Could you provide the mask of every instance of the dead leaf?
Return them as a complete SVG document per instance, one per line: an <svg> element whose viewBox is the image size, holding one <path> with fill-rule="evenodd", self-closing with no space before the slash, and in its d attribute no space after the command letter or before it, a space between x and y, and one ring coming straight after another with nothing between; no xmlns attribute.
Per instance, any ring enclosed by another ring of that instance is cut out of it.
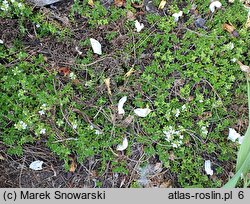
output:
<svg viewBox="0 0 250 204"><path fill-rule="evenodd" d="M243 72L250 73L250 67L246 65L245 65L239 61L236 62L239 64L240 68Z"/></svg>
<svg viewBox="0 0 250 204"><path fill-rule="evenodd" d="M157 162L154 166L154 172L156 173L160 173L162 170L162 163L161 162Z"/></svg>
<svg viewBox="0 0 250 204"><path fill-rule="evenodd" d="M123 122L122 120L121 126L125 128L126 128L133 122L134 116L132 115L127 116L124 120Z"/></svg>
<svg viewBox="0 0 250 204"><path fill-rule="evenodd" d="M165 181L160 184L160 188L172 188L172 184L171 180L167 180L169 181Z"/></svg>
<svg viewBox="0 0 250 204"><path fill-rule="evenodd" d="M230 25L226 23L224 23L222 27L224 27L222 28L231 34L235 37L239 37L239 35L237 31L235 30L234 26Z"/></svg>
<svg viewBox="0 0 250 204"><path fill-rule="evenodd" d="M175 159L174 151L173 153L172 150L169 154L169 160L174 161Z"/></svg>
<svg viewBox="0 0 250 204"><path fill-rule="evenodd" d="M5 160L5 159L0 153L0 160Z"/></svg>
<svg viewBox="0 0 250 204"><path fill-rule="evenodd" d="M58 69L59 73L64 76L68 76L70 73L70 69L67 67L62 67Z"/></svg>
<svg viewBox="0 0 250 204"><path fill-rule="evenodd" d="M92 7L94 7L94 1L92 0L88 0L88 5Z"/></svg>
<svg viewBox="0 0 250 204"><path fill-rule="evenodd" d="M140 4L133 3L131 4L132 6L133 7L138 9L143 8L144 5L142 4L144 3Z"/></svg>
<svg viewBox="0 0 250 204"><path fill-rule="evenodd" d="M223 24L223 29L229 32L230 33L232 33L235 29L233 26L226 23Z"/></svg>
<svg viewBox="0 0 250 204"><path fill-rule="evenodd" d="M161 1L158 8L160 10L162 10L165 6L167 2L166 0L161 0Z"/></svg>
<svg viewBox="0 0 250 204"><path fill-rule="evenodd" d="M124 76L128 78L131 74L135 72L134 68L131 68Z"/></svg>
<svg viewBox="0 0 250 204"><path fill-rule="evenodd" d="M125 7L126 3L126 0L114 0L114 5L118 7Z"/></svg>
<svg viewBox="0 0 250 204"><path fill-rule="evenodd" d="M77 79L73 79L72 82L74 85L79 85L80 83L81 82Z"/></svg>
<svg viewBox="0 0 250 204"><path fill-rule="evenodd" d="M106 78L105 80L104 78L104 82L107 88L109 96L110 95L112 95L110 85L110 78Z"/></svg>
<svg viewBox="0 0 250 204"><path fill-rule="evenodd" d="M126 16L128 20L133 21L136 19L134 13L131 11L127 11L127 12Z"/></svg>
<svg viewBox="0 0 250 204"><path fill-rule="evenodd" d="M75 171L77 167L77 165L75 161L75 158L74 158L70 156L69 158L70 164L70 170L68 171L72 172L76 172Z"/></svg>
<svg viewBox="0 0 250 204"><path fill-rule="evenodd" d="M206 119L211 117L212 116L212 112L210 111L205 111L207 112L203 112L200 116L198 116L199 119L206 120Z"/></svg>
<svg viewBox="0 0 250 204"><path fill-rule="evenodd" d="M245 27L246 25L246 28L250 28L250 16L249 14Z"/></svg>

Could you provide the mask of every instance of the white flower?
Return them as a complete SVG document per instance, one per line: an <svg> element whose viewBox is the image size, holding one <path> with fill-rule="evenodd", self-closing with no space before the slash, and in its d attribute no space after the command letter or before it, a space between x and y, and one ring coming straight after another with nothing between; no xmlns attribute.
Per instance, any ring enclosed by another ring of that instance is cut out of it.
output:
<svg viewBox="0 0 250 204"><path fill-rule="evenodd" d="M72 126L73 129L77 129L77 124L75 122Z"/></svg>
<svg viewBox="0 0 250 204"><path fill-rule="evenodd" d="M97 129L95 131L96 136L97 135L99 135L103 133Z"/></svg>
<svg viewBox="0 0 250 204"><path fill-rule="evenodd" d="M172 131L163 131L164 135L165 133L166 139L168 142L172 139Z"/></svg>
<svg viewBox="0 0 250 204"><path fill-rule="evenodd" d="M4 43L3 40L0 39L0 44L3 44Z"/></svg>
<svg viewBox="0 0 250 204"><path fill-rule="evenodd" d="M238 143L241 144L242 144L244 137L245 136L240 136L238 139Z"/></svg>
<svg viewBox="0 0 250 204"><path fill-rule="evenodd" d="M14 75L15 76L20 74L21 73L21 69L20 71L18 67L15 67L12 71Z"/></svg>
<svg viewBox="0 0 250 204"><path fill-rule="evenodd" d="M56 121L56 123L60 128L64 123L64 121L60 119Z"/></svg>
<svg viewBox="0 0 250 204"><path fill-rule="evenodd" d="M27 128L27 124L22 121L20 121L20 126L21 124L22 129L26 129Z"/></svg>
<svg viewBox="0 0 250 204"><path fill-rule="evenodd" d="M5 0L2 2L1 10L6 11L8 10L9 6L8 2L9 1Z"/></svg>
<svg viewBox="0 0 250 204"><path fill-rule="evenodd" d="M44 128L40 130L40 134L45 134L46 133L46 129Z"/></svg>
<svg viewBox="0 0 250 204"><path fill-rule="evenodd" d="M172 142L172 147L177 148L181 146L182 142L183 141L174 141L176 142Z"/></svg>
<svg viewBox="0 0 250 204"><path fill-rule="evenodd" d="M75 76L74 72L71 72L69 75L69 76L71 80L75 80L76 78L76 74Z"/></svg>
<svg viewBox="0 0 250 204"><path fill-rule="evenodd" d="M181 12L175 13L172 15L174 17L174 21L177 22L178 22L179 18L183 15L183 11L179 11Z"/></svg>
<svg viewBox="0 0 250 204"><path fill-rule="evenodd" d="M134 110L134 112L137 116L141 117L145 117L152 111L148 108L138 108Z"/></svg>
<svg viewBox="0 0 250 204"><path fill-rule="evenodd" d="M236 139L240 137L240 134L236 132L236 130L232 128L229 128L229 132L228 139L234 142L236 141Z"/></svg>
<svg viewBox="0 0 250 204"><path fill-rule="evenodd" d="M186 106L185 103L182 107L182 110L186 110Z"/></svg>
<svg viewBox="0 0 250 204"><path fill-rule="evenodd" d="M143 23L139 23L139 22L137 19L135 22L135 26L138 33L139 32L144 28L144 24Z"/></svg>
<svg viewBox="0 0 250 204"><path fill-rule="evenodd" d="M41 115L44 115L45 114L44 110L41 110L37 112Z"/></svg>
<svg viewBox="0 0 250 204"><path fill-rule="evenodd" d="M116 149L118 150L116 151L121 151L125 150L128 146L128 141L126 137L123 139L123 143L118 145Z"/></svg>
<svg viewBox="0 0 250 204"><path fill-rule="evenodd" d="M101 131L97 129L95 129L95 134L98 135L102 134L102 131ZM94 127L95 126L91 125L89 126L92 131L94 128Z"/></svg>
<svg viewBox="0 0 250 204"><path fill-rule="evenodd" d="M213 1L213 3L212 1L209 7L209 8L212 13L215 12L215 8L220 8L222 6L221 2L217 1Z"/></svg>
<svg viewBox="0 0 250 204"><path fill-rule="evenodd" d="M201 129L202 134L207 135L208 133L208 131L206 127L204 126L202 126Z"/></svg>
<svg viewBox="0 0 250 204"><path fill-rule="evenodd" d="M99 54L97 55L101 55L102 54L102 50L101 45L98 41L92 38L90 38L90 42L94 53Z"/></svg>
<svg viewBox="0 0 250 204"><path fill-rule="evenodd" d="M40 26L40 24L36 24L36 27L39 28Z"/></svg>
<svg viewBox="0 0 250 204"><path fill-rule="evenodd" d="M124 96L119 100L118 105L118 114L125 114L125 112L123 108L125 101L126 103L127 97L128 96Z"/></svg>
<svg viewBox="0 0 250 204"><path fill-rule="evenodd" d="M43 105L42 103L42 107L44 107L44 108L48 105L44 103Z"/></svg>
<svg viewBox="0 0 250 204"><path fill-rule="evenodd" d="M22 3L18 3L18 7L20 8L24 5Z"/></svg>
<svg viewBox="0 0 250 204"><path fill-rule="evenodd" d="M211 168L211 161L210 160L206 160L205 163L205 172L209 175L213 175L213 170Z"/></svg>
<svg viewBox="0 0 250 204"><path fill-rule="evenodd" d="M233 62L236 62L237 60L238 59L234 58L230 60Z"/></svg>
<svg viewBox="0 0 250 204"><path fill-rule="evenodd" d="M231 42L227 45L230 50L233 50L234 48L234 43Z"/></svg>
<svg viewBox="0 0 250 204"><path fill-rule="evenodd" d="M177 109L176 108L175 117L178 117L180 115L180 111L181 110Z"/></svg>
<svg viewBox="0 0 250 204"><path fill-rule="evenodd" d="M33 170L42 170L42 167L43 161L38 160L33 162L29 165L29 169L30 168Z"/></svg>

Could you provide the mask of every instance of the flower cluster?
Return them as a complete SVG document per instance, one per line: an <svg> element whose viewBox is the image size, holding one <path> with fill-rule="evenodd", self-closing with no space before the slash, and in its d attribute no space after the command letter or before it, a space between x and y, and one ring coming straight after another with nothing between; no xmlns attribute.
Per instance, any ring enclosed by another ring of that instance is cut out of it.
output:
<svg viewBox="0 0 250 204"><path fill-rule="evenodd" d="M182 145L183 144L182 139L183 141L183 135L182 135L180 130L173 130L175 129L171 126L170 126L166 128L165 129L163 132L165 136L167 141L170 142L171 142L172 147L176 148Z"/></svg>
<svg viewBox="0 0 250 204"><path fill-rule="evenodd" d="M0 9L4 11L8 11L9 7L9 2L6 0L4 0L2 3L1 7L0 8Z"/></svg>
<svg viewBox="0 0 250 204"><path fill-rule="evenodd" d="M10 7L10 3L12 3L13 6L19 8L19 9L23 9L24 8L24 4L20 2L16 2L16 0L9 0L11 1L4 0L1 5L0 8L2 11L8 11Z"/></svg>
<svg viewBox="0 0 250 204"><path fill-rule="evenodd" d="M25 122L21 121L18 122L18 123L14 125L16 129L20 130L24 130L27 129L27 124Z"/></svg>
<svg viewBox="0 0 250 204"><path fill-rule="evenodd" d="M42 115L40 116L45 115L46 110L50 109L46 106L48 105L44 103L43 105L42 103L42 107L41 105L39 112L38 110L39 115Z"/></svg>
<svg viewBox="0 0 250 204"><path fill-rule="evenodd" d="M208 131L206 127L204 125L203 127L202 125L201 130L202 135L206 136L208 133Z"/></svg>

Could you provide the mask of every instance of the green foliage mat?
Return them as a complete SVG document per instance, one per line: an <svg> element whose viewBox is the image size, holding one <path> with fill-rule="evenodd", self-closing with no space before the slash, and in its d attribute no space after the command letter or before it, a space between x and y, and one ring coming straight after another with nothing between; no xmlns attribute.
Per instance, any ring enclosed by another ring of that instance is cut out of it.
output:
<svg viewBox="0 0 250 204"><path fill-rule="evenodd" d="M98 173L104 173L108 162L110 166L109 171L119 173L119 175L131 175L134 168L129 165L131 159L139 162L138 168L147 166L154 157L173 178L173 185L177 187L221 187L229 178L230 172L234 171L236 155L239 145L227 139L229 128L234 128L243 135L247 127L247 98L244 74L240 72L237 61L248 64L250 34L246 27L247 12L240 2L230 3L221 0L223 7L210 14L208 1L195 1L197 13L191 13L192 5L184 1L172 1L167 4L165 10L157 14L146 12L144 16L136 16L145 26L140 33L135 32L134 21L126 19L128 10L134 13L139 12L128 1L125 8L119 8L112 6L107 10L97 1L92 9L86 2L76 0L66 13L69 21L68 27L50 13L40 9L33 9L28 5L9 2L9 8L0 14L0 21L9 22L9 25L1 23L0 36L4 42L0 46L0 139L8 149L8 154L22 155L24 145L30 143L37 145L44 143L65 162L65 168L69 170L69 155L75 155L79 164L85 162L90 158L98 160ZM48 57L48 52L40 52L39 43L43 43L47 48L54 43L69 48L61 53L73 58L73 63L68 60L71 74L64 76L57 72L61 61L68 61L59 56ZM94 55L89 42L90 37L98 39L103 47L103 56ZM129 97L124 106L125 113L123 117L117 114L117 104L120 98L125 95ZM133 109L150 107L152 111L146 118L135 117ZM238 39L223 29L224 22L233 25L239 34ZM129 142L128 148L122 153L116 151L117 145L121 143L125 135ZM205 159L212 161L213 176L208 176L204 170ZM199 16L206 20L205 28L197 28L193 23ZM181 10L185 12L178 22L174 22L172 14ZM12 25L16 35L12 41L5 32ZM104 81L110 77L112 96L109 96ZM141 185L137 180L142 176L139 169L131 187L136 187ZM124 126L127 116L134 116L133 121ZM132 68L136 71L128 77L123 76ZM75 45L81 50L82 54L76 53ZM24 44L28 41L34 42L38 44ZM51 62L57 60L56 65Z"/></svg>

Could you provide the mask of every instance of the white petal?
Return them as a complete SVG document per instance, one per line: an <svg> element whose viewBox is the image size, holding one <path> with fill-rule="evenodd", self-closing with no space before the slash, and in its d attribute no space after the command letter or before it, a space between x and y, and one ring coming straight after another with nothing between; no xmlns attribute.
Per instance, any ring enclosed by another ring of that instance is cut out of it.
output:
<svg viewBox="0 0 250 204"><path fill-rule="evenodd" d="M95 132L96 136L97 135L103 134L102 133L100 130L96 129Z"/></svg>
<svg viewBox="0 0 250 204"><path fill-rule="evenodd" d="M152 111L148 108L143 108L145 109L139 108L138 108L134 110L134 112L137 116L141 117L145 117Z"/></svg>
<svg viewBox="0 0 250 204"><path fill-rule="evenodd" d="M245 136L240 136L238 139L238 143L241 144L242 144L244 137Z"/></svg>
<svg viewBox="0 0 250 204"><path fill-rule="evenodd" d="M3 40L0 39L0 44L3 44L4 43Z"/></svg>
<svg viewBox="0 0 250 204"><path fill-rule="evenodd" d="M118 114L124 114L125 112L123 108L125 101L126 103L127 97L128 96L126 96L122 97L119 101L118 106Z"/></svg>
<svg viewBox="0 0 250 204"><path fill-rule="evenodd" d="M205 163L205 172L209 175L213 175L213 170L211 168L211 161L210 160L206 160Z"/></svg>
<svg viewBox="0 0 250 204"><path fill-rule="evenodd" d="M32 162L29 167L30 168L33 170L42 170L42 167L43 161L38 160L33 162Z"/></svg>
<svg viewBox="0 0 250 204"><path fill-rule="evenodd" d="M210 5L209 8L212 13L215 11L215 8L220 8L222 6L221 2L217 1L213 1Z"/></svg>
<svg viewBox="0 0 250 204"><path fill-rule="evenodd" d="M42 110L38 111L40 115L44 115L46 113Z"/></svg>
<svg viewBox="0 0 250 204"><path fill-rule="evenodd" d="M78 53L80 55L84 54L80 51L78 46L76 46L75 49Z"/></svg>
<svg viewBox="0 0 250 204"><path fill-rule="evenodd" d="M144 24L143 23L139 23L139 22L137 19L135 22L135 26L137 30L137 32L139 32L144 28Z"/></svg>
<svg viewBox="0 0 250 204"><path fill-rule="evenodd" d="M240 137L240 134L235 131L235 129L231 128L229 128L229 132L228 139L234 142L236 141L236 139Z"/></svg>
<svg viewBox="0 0 250 204"><path fill-rule="evenodd" d="M183 14L183 11L179 11L181 12L175 13L172 15L174 18L174 19L176 23L179 19L179 16L180 18Z"/></svg>
<svg viewBox="0 0 250 204"><path fill-rule="evenodd" d="M125 150L128 146L128 141L126 137L123 139L123 143L118 145L117 147L117 151L121 151Z"/></svg>
<svg viewBox="0 0 250 204"><path fill-rule="evenodd" d="M92 38L90 38L91 45L94 53L101 55L102 53L101 44L96 40Z"/></svg>

